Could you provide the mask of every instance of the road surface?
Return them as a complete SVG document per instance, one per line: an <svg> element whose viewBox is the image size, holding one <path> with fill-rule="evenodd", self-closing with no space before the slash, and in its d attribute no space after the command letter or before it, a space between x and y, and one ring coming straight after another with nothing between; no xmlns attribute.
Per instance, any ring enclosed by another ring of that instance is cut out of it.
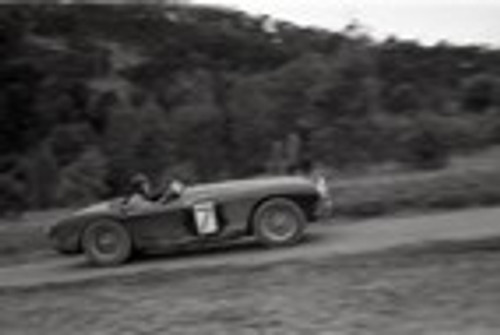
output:
<svg viewBox="0 0 500 335"><path fill-rule="evenodd" d="M311 227L309 237L305 242L293 247L277 249L264 249L248 243L202 250L151 257L114 268L93 268L87 265L82 257L59 257L33 264L14 265L0 268L0 288L18 288L67 283L118 276L123 276L152 271L174 271L184 269L202 268L222 266L247 266L294 260L304 260L327 256L364 253L394 247L440 241L455 241L480 239L498 236L500 241L500 208L487 208L401 218L388 217L366 220L361 223L348 222L337 224L333 221L319 223Z"/></svg>

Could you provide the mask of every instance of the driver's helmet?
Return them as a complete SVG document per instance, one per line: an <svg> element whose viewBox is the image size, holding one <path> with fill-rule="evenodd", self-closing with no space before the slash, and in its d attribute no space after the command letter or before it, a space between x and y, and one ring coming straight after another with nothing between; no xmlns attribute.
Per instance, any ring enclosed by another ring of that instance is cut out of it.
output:
<svg viewBox="0 0 500 335"><path fill-rule="evenodd" d="M139 173L135 175L134 175L131 180L131 185L134 191L140 193L145 194L143 195L149 194L150 190L150 184L149 180L146 175L142 174L143 173Z"/></svg>

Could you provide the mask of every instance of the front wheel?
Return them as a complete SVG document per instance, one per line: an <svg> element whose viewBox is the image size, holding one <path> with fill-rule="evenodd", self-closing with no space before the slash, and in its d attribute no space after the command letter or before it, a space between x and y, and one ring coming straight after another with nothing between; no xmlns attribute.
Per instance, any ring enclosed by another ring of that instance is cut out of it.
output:
<svg viewBox="0 0 500 335"><path fill-rule="evenodd" d="M112 220L104 219L91 223L84 232L82 240L82 246L86 256L90 263L100 266L111 266L123 263L130 258L132 251L132 242L128 231L120 224Z"/></svg>
<svg viewBox="0 0 500 335"><path fill-rule="evenodd" d="M300 207L294 202L290 200L281 198L276 198L267 201L258 207L253 218L253 225L254 233L260 242L267 246L276 246L293 244L299 241L303 236L306 223L305 215Z"/></svg>

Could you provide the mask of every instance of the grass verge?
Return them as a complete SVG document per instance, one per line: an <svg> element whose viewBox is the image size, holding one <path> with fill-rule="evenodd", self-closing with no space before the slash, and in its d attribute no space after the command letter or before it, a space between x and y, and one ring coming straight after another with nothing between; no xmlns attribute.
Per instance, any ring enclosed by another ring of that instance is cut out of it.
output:
<svg viewBox="0 0 500 335"><path fill-rule="evenodd" d="M464 169L451 168L432 172L419 172L402 174L390 176L362 178L343 181L333 181L331 185L331 192L335 204L334 213L338 215L355 216L365 216L392 213L404 210L421 211L433 209L445 209L494 205L500 203L500 166L487 165Z"/></svg>
<svg viewBox="0 0 500 335"><path fill-rule="evenodd" d="M240 268L224 267L174 273L152 272L124 278L34 289L1 292L0 323L3 332L15 334L181 334L427 334L498 334L500 330L498 315L500 308L500 284L498 280L500 247L488 241L476 241L472 243L443 243L422 247L400 248L368 255L330 257L313 261Z"/></svg>

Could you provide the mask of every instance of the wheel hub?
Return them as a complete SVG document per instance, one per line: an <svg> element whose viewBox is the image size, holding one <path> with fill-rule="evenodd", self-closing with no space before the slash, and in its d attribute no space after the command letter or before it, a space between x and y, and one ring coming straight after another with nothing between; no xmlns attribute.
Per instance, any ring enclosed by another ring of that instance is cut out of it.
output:
<svg viewBox="0 0 500 335"><path fill-rule="evenodd" d="M109 231L103 231L98 234L96 241L96 246L99 251L100 252L106 254L112 253L116 252L116 251L118 247L118 237L113 232Z"/></svg>
<svg viewBox="0 0 500 335"><path fill-rule="evenodd" d="M273 212L269 213L265 220L264 226L269 236L270 237L275 240L286 240L295 233L296 226L295 221L295 217L286 213L278 211Z"/></svg>

